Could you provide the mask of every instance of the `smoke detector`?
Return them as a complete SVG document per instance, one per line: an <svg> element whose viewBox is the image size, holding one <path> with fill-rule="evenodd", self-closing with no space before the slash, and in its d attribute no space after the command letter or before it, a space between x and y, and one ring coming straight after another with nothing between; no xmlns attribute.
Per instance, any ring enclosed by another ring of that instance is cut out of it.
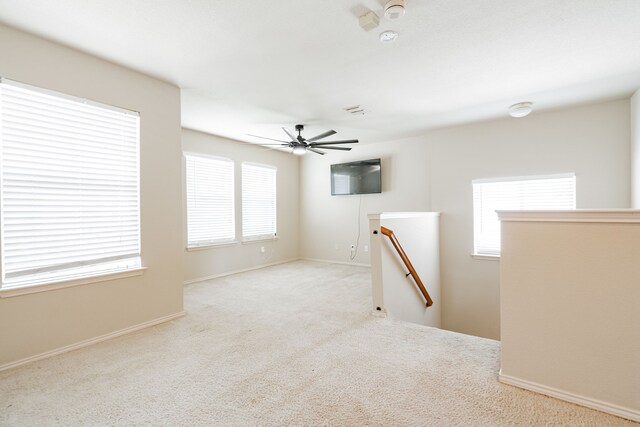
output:
<svg viewBox="0 0 640 427"><path fill-rule="evenodd" d="M384 15L386 19L391 20L395 20L401 17L405 14L405 0L388 0L384 7Z"/></svg>
<svg viewBox="0 0 640 427"><path fill-rule="evenodd" d="M509 113L511 117L518 118L524 117L531 113L533 109L532 107L533 103L531 102L522 102L509 106Z"/></svg>
<svg viewBox="0 0 640 427"><path fill-rule="evenodd" d="M391 43L395 41L398 37L398 33L395 31L391 30L387 30L379 34L379 38L381 42L386 43Z"/></svg>

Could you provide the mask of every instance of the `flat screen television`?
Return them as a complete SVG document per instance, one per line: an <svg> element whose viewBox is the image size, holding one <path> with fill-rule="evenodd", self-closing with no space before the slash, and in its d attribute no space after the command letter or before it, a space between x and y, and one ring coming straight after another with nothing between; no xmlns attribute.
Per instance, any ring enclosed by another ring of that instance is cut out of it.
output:
<svg viewBox="0 0 640 427"><path fill-rule="evenodd" d="M362 194L381 193L381 167L380 158L360 161L331 165L331 195L347 195Z"/></svg>

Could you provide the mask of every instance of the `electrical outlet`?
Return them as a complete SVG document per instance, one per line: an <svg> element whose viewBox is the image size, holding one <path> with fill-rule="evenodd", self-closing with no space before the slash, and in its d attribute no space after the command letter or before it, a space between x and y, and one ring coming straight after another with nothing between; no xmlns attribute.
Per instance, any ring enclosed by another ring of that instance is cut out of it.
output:
<svg viewBox="0 0 640 427"><path fill-rule="evenodd" d="M263 246L261 247L260 248L260 253L263 254L265 253L265 247Z"/></svg>
<svg viewBox="0 0 640 427"><path fill-rule="evenodd" d="M368 245L365 245L363 249L365 253L369 251L369 249Z"/></svg>

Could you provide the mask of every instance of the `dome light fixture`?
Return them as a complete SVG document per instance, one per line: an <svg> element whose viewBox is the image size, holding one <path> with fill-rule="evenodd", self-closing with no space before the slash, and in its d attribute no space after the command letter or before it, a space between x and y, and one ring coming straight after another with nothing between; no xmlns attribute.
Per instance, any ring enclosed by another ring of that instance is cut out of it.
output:
<svg viewBox="0 0 640 427"><path fill-rule="evenodd" d="M381 42L386 43L390 43L394 41L398 38L398 34L397 32L392 30L388 30L381 33L380 32L379 38Z"/></svg>
<svg viewBox="0 0 640 427"><path fill-rule="evenodd" d="M384 9L384 15L386 19L391 20L395 20L401 18L405 13L405 0L390 0L385 3Z"/></svg>
<svg viewBox="0 0 640 427"><path fill-rule="evenodd" d="M524 117L531 113L533 109L532 107L533 103L531 102L522 102L514 104L509 107L509 114L511 117L518 118Z"/></svg>
<svg viewBox="0 0 640 427"><path fill-rule="evenodd" d="M301 145L296 145L298 146L293 147L292 153L296 155L302 155L306 154L307 150L306 147L305 147Z"/></svg>

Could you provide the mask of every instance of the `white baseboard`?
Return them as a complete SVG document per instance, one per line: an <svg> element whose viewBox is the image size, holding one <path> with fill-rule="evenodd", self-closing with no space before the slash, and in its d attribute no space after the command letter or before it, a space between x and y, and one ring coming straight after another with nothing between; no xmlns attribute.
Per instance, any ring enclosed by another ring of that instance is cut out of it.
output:
<svg viewBox="0 0 640 427"><path fill-rule="evenodd" d="M47 358L71 351L92 345L104 341L120 336L128 334L145 328L153 326L184 316L186 312L182 311L177 313L172 314L158 318L129 327L75 343L49 351L8 363L0 366L0 371L11 369L29 363Z"/></svg>
<svg viewBox="0 0 640 427"><path fill-rule="evenodd" d="M363 267L368 267L369 269L372 265L368 264L359 263L342 261L331 260L321 259L309 258L303 257L302 260L317 262L329 263L334 264L347 265Z"/></svg>
<svg viewBox="0 0 640 427"><path fill-rule="evenodd" d="M505 384L511 385L545 395L607 413L637 422L640 422L640 411L620 406L599 400L586 397L539 384L507 375L504 375L500 370L499 377L499 381Z"/></svg>
<svg viewBox="0 0 640 427"><path fill-rule="evenodd" d="M234 270L212 275L205 276L200 278L187 280L183 282L183 285L187 285L204 281L218 278L240 273L251 271L267 267L286 263L299 260L302 258L290 258L288 259L274 262L246 268L242 269Z"/></svg>

